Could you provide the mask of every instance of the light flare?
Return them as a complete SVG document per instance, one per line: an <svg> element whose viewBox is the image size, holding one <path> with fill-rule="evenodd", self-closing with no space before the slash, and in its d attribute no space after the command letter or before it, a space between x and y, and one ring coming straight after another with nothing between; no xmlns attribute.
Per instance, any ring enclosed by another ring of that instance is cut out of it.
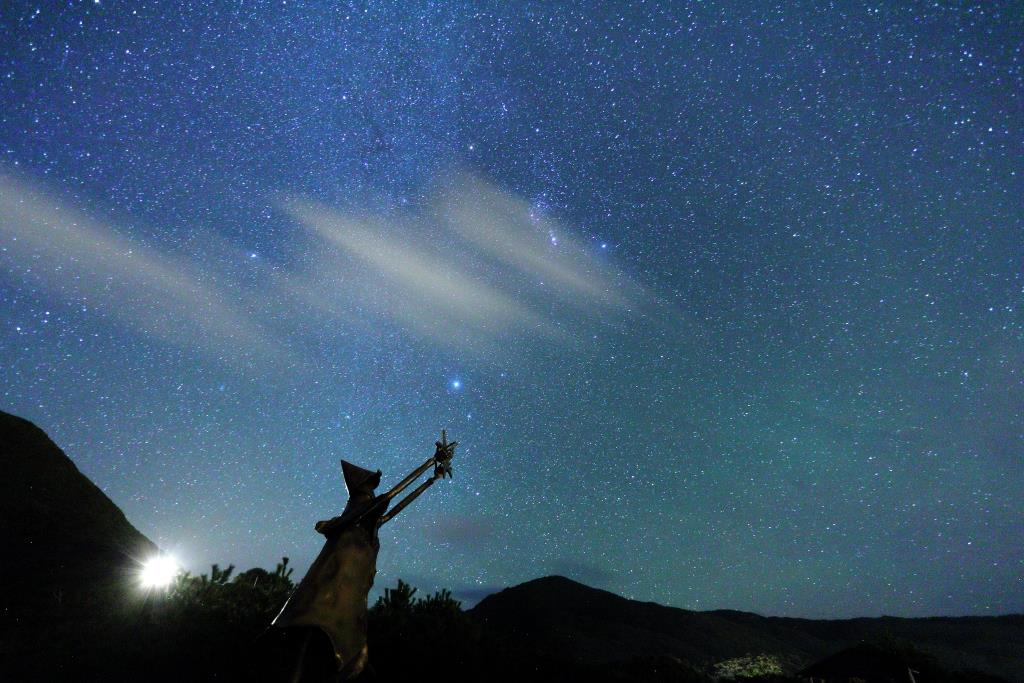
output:
<svg viewBox="0 0 1024 683"><path fill-rule="evenodd" d="M143 587L150 589L160 589L168 587L180 572L180 565L171 555L157 555L145 562L140 573L140 580Z"/></svg>

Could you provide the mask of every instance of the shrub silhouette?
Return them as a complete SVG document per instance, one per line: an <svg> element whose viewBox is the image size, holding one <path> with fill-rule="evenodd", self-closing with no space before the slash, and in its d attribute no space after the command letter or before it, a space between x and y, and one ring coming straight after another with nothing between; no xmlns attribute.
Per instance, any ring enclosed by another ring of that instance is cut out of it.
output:
<svg viewBox="0 0 1024 683"><path fill-rule="evenodd" d="M45 659L19 661L13 680L198 681L287 681L292 661L273 641L284 632L267 628L295 587L287 557L271 571L256 567L236 574L234 565L212 565L209 573L180 575L166 593L154 593L133 613L121 608L91 613L89 620L63 624L56 620L46 642ZM544 652L513 632L488 630L487 622L463 611L448 589L423 596L411 585L401 580L385 590L367 614L371 670L362 680L372 682L421 680L454 681L586 681L590 683L707 683L711 678L682 659L666 655L637 657L611 662L569 660L556 651ZM875 646L875 650L895 653L921 676L917 680L939 683L1006 683L995 677L975 672L950 674L908 643L889 638ZM795 683L798 679L782 672L791 668L784 656L735 658L713 673L764 683Z"/></svg>
<svg viewBox="0 0 1024 683"><path fill-rule="evenodd" d="M395 680L412 676L420 678L454 678L480 668L479 649L481 638L479 629L473 620L462 611L460 602L454 599L449 590L442 590L423 598L415 597L418 590L399 578L396 588L387 588L369 612L369 634L370 662L380 679Z"/></svg>
<svg viewBox="0 0 1024 683"><path fill-rule="evenodd" d="M126 628L121 638L113 637L110 645L117 649L118 666L122 671L136 673L141 680L244 680L254 642L267 628L294 588L287 558L283 558L273 573L258 567L235 575L233 564L223 569L215 563L208 574L193 575L186 573L179 575L164 595L154 594L137 621ZM115 678L128 679L120 673Z"/></svg>

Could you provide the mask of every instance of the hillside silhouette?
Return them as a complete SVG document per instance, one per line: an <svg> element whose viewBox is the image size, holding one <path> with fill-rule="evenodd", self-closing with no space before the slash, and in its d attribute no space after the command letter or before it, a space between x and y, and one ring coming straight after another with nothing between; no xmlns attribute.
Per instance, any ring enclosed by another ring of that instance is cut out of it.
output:
<svg viewBox="0 0 1024 683"><path fill-rule="evenodd" d="M991 672L1015 680L1024 680L1024 615L989 617L943 617L906 619L892 617L827 620L766 617L751 613L727 610L698 612L628 599L557 575L533 580L486 597L469 612L493 635L543 656L576 663L596 663L669 656L703 667L753 653L772 653L791 663L812 662L862 642L905 641L934 656L942 666L951 670L971 669Z"/></svg>
<svg viewBox="0 0 1024 683"><path fill-rule="evenodd" d="M447 591L423 597L405 582L387 590L368 615L372 671L359 680L534 681L678 681L694 683L748 676L778 683L814 673L818 678L884 680L908 667L921 672L917 681L1024 681L1024 616L818 620L768 617L728 610L697 612L627 599L557 575L529 581L488 596L472 609L463 610ZM217 681L281 680L280 663L264 631L294 587L286 557L273 571L256 568L241 572L213 565L209 574L181 576L167 593L148 594L138 586L139 562L158 550L38 427L25 420L0 411L0 539L3 543L0 664L4 680Z"/></svg>
<svg viewBox="0 0 1024 683"><path fill-rule="evenodd" d="M120 596L137 571L138 563L156 552L156 545L133 527L115 504L75 466L69 457L38 427L24 419L0 411L0 530L3 558L0 568L3 589L0 608L6 619L21 623L87 610Z"/></svg>

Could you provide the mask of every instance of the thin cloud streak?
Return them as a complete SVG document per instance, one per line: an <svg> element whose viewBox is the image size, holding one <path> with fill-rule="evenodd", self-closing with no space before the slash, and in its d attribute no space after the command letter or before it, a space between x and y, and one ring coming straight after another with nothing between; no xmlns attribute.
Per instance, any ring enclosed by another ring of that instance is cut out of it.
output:
<svg viewBox="0 0 1024 683"><path fill-rule="evenodd" d="M441 254L428 245L418 243L414 236L399 226L341 216L323 207L310 204L293 204L291 211L308 228L318 243L312 252L319 255L320 267L316 269L317 276L309 285L313 291L324 291L326 283L348 283L344 294L361 293L357 300L361 310L375 310L382 318L396 321L441 345L468 339L483 344L506 329L540 329L545 322L505 293L464 269L465 259ZM351 305L352 301L346 297L340 304Z"/></svg>
<svg viewBox="0 0 1024 683"><path fill-rule="evenodd" d="M619 271L593 257L563 229L546 218L541 224L531 215L527 204L478 180L464 176L437 195L429 211L415 217L411 225L397 219L353 218L312 202L293 199L285 208L307 228L312 252L321 255L303 288L312 292L338 291L338 307L352 306L352 291L362 292L357 298L360 311L372 311L383 320L410 329L438 344L459 346L464 351L489 352L513 342L535 339L555 343L569 341L586 321L627 314L645 298L643 289ZM330 309L330 299L318 295L317 305ZM553 245L548 234L557 230L559 241Z"/></svg>
<svg viewBox="0 0 1024 683"><path fill-rule="evenodd" d="M199 264L128 239L81 212L64 207L57 199L10 175L0 173L0 236L4 236L7 268L15 277L32 280L68 301L83 302L137 331L176 346L198 346L223 361L238 356L239 350L266 359L277 354L257 324L228 303L234 296L213 283L219 281Z"/></svg>
<svg viewBox="0 0 1024 683"><path fill-rule="evenodd" d="M90 308L152 338L252 372L315 370L325 359L295 352L299 348L326 347L307 343L315 336L343 348L346 335L400 333L454 353L483 358L535 343L559 345L583 333L585 325L629 312L645 297L642 289L608 264L592 257L561 228L548 223L538 227L524 202L467 176L449 184L424 211L397 217L356 217L301 198L285 202L286 211L305 229L292 262L271 268L243 258L211 235L203 249L189 256L125 238L116 227L95 219L35 185L0 170L0 269L16 281L30 281L71 303L87 302ZM558 230L559 244L550 244L547 230Z"/></svg>
<svg viewBox="0 0 1024 683"><path fill-rule="evenodd" d="M550 283L550 291L581 309L610 308L628 308L641 293L635 285L586 254L586 250L555 222L532 211L527 203L473 178L464 178L457 193L449 194L441 210L452 230L477 248L514 270L529 276L532 281Z"/></svg>

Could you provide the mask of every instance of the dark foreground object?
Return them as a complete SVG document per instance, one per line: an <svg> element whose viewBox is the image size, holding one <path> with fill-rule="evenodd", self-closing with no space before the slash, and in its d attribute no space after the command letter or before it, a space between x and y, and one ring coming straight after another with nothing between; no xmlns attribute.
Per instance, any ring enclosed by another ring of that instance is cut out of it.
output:
<svg viewBox="0 0 1024 683"><path fill-rule="evenodd" d="M706 681L723 662L753 669L745 655L768 655L784 672L761 677L761 681L793 681L802 669L829 680L888 675L905 664L917 671L917 683L1024 681L1024 616L911 619L884 618L832 621L768 618L742 612L694 612L630 600L559 577L546 577L493 594L467 612L445 592L419 600L407 585L392 589L368 612L369 668L357 681ZM231 567L180 580L169 594L145 596L134 579L138 557L155 549L39 429L25 421L0 412L0 498L4 552L0 552L0 681L246 681L287 681L295 640L275 640L266 628L295 588L286 561L272 571L253 569L236 574ZM847 651L862 642L873 643L879 656ZM326 635L309 646L331 652ZM874 674L857 669L867 657Z"/></svg>
<svg viewBox="0 0 1024 683"><path fill-rule="evenodd" d="M293 671L286 679L294 683L316 683L328 678L340 682L356 678L366 669L369 659L367 640L367 599L376 574L376 562L379 551L379 528L416 499L439 479L452 476L451 462L458 442L448 442L446 432L442 429L441 440L436 442L434 454L385 494L377 496L375 491L381 480L381 471L372 472L341 459L341 465L349 499L341 515L317 523L314 529L325 537L325 543L316 559L263 638L286 642L287 659L295 660ZM391 501L431 468L435 473L389 510ZM325 635L330 649L322 648Z"/></svg>

